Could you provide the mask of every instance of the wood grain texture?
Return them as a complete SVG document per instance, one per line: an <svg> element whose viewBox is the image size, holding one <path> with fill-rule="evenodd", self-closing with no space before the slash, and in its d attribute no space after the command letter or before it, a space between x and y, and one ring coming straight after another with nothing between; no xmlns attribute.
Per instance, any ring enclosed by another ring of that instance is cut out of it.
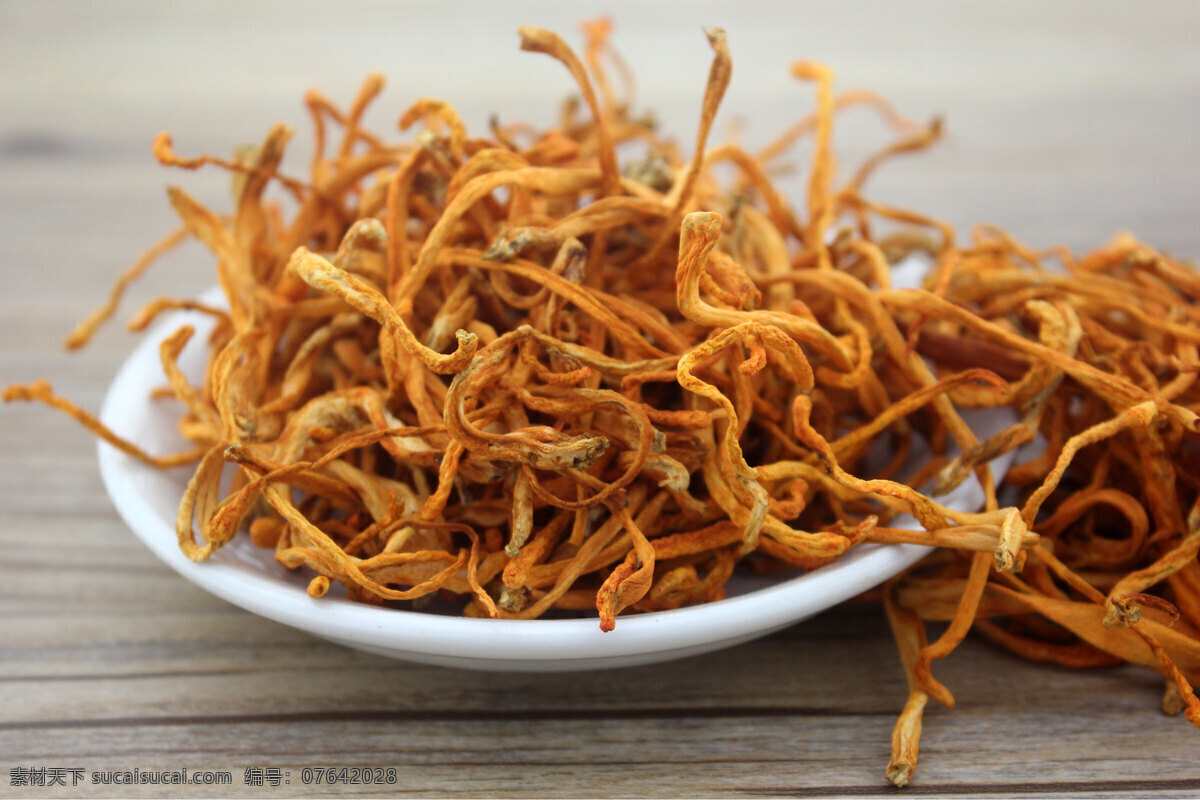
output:
<svg viewBox="0 0 1200 800"><path fill-rule="evenodd" d="M905 697L903 678L879 609L849 605L769 638L719 654L646 668L558 676L486 675L405 664L336 647L233 608L179 579L141 547L111 509L96 472L94 443L68 420L37 406L0 407L0 797L155 796L162 788L95 786L36 790L10 786L9 769L20 766L232 770L233 787L181 787L177 796L370 796L372 787L302 787L303 766L394 766L401 783L388 793L423 796L860 796L892 793L882 777L892 722ZM99 297L120 268L173 223L160 188L172 181L219 205L228 180L217 172L164 174L149 158L149 141L160 128L172 129L180 152L221 151L262 134L276 118L296 122L299 153L309 147L299 97L312 84L345 99L368 70L384 69L392 84L370 121L384 130L417 95L446 97L476 129L491 112L548 123L569 85L555 64L517 51L515 26L531 22L565 30L600 6L412 4L221 3L190 6L144 2L94 5L9 1L0 14L0 384L42 376L92 410L134 339L112 324L84 354L62 354L60 339ZM1096 245L1121 228L1185 257L1200 257L1200 14L1189 3L895 4L878 1L859 4L605 4L618 20L618 42L642 78L640 101L689 142L709 56L698 25L722 24L729 32L736 74L717 131L740 115L748 141L762 141L806 110L812 94L785 77L793 57L819 58L836 66L843 86L878 86L917 118L945 112L950 136L938 152L896 162L869 186L875 198L928 210L961 226L996 221L1030 244ZM1130 667L1078 673L1019 661L973 639L935 669L959 699L956 710L930 709L913 794L940 796L1176 796L1200 794L1200 736L1183 720L1158 713L1159 677ZM188 246L169 258L134 289L122 315L158 293L195 294L213 281L201 248ZM850 115L842 162L848 166L884 134L869 117ZM242 786L242 770L252 765L291 770L292 785L273 789ZM788 186L799 197L802 171Z"/></svg>

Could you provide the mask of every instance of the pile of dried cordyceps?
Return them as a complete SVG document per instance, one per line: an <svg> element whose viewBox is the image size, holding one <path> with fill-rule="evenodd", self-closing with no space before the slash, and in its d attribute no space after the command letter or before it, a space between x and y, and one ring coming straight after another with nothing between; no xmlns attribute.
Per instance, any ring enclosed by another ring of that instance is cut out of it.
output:
<svg viewBox="0 0 1200 800"><path fill-rule="evenodd" d="M185 326L162 342L162 361L195 451L171 457L148 456L39 383L8 388L4 399L40 400L67 411L124 451L156 467L197 462L179 514L179 546L201 561L244 529L288 567L315 570L309 592L319 597L335 579L360 601L381 604L440 595L465 599L467 615L530 619L555 609L597 608L604 629L624 610L648 611L719 599L735 565L812 568L865 541L926 543L946 548L885 587L882 594L910 677L911 696L896 728L888 778L904 785L914 766L926 698L953 703L929 666L952 651L970 628L1026 657L1077 666L1133 661L1168 677L1164 707L1200 724L1200 706L1187 681L1200 678L1200 450L1197 446L1200 274L1128 237L1079 259L1064 251L1034 252L994 229L979 229L964 247L947 226L914 212L871 203L860 190L880 161L936 140L939 126L913 126L870 92L834 96L829 69L798 62L792 72L817 86L816 112L759 155L706 141L732 69L724 34L711 32L712 60L693 157L686 160L614 95L602 64L612 56L605 23L591 23L584 63L551 31L521 28L522 48L548 54L571 70L587 110L568 104L559 126L546 132L494 122L488 138L471 138L451 105L420 99L399 120L425 127L410 143L392 144L359 123L384 81L373 75L346 112L315 91L306 98L317 132L308 181L279 173L289 128L281 125L233 160L178 157L164 133L153 148L161 163L191 169L214 163L236 173L236 210L224 219L176 188L169 195L184 224L123 277L110 300L67 343L80 346L113 310L124 286L162 252L190 235L212 249L229 311L180 300L157 300L134 321L140 327L164 309L195 308L217 318L204 385L191 387L175 361L193 331ZM879 109L898 137L843 184L836 186L830 134L838 108L864 103ZM767 177L780 154L806 133L815 138L805 211L795 212ZM959 416L960 407L1015 408L1020 422L980 443ZM988 497L981 513L955 513L933 499L975 472ZM924 290L892 290L889 266L912 253L925 253L934 266ZM1008 472L999 500L985 462L1042 435L1046 447ZM914 435L932 442L934 456L898 482ZM290 221L263 192L274 181L300 205ZM229 496L219 497L219 477L227 461L241 465ZM915 514L923 532L887 527L897 510ZM881 438L895 457L880 468L866 454ZM938 641L926 643L923 620L951 621ZM712 171L732 164L736 185L721 186ZM632 142L639 159L619 167L617 151ZM937 479L930 497L914 489Z"/></svg>

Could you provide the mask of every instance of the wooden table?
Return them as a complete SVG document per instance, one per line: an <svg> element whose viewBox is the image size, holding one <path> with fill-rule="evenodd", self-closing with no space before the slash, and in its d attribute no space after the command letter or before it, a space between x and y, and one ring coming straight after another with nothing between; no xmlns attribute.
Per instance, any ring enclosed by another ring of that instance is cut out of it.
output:
<svg viewBox="0 0 1200 800"><path fill-rule="evenodd" d="M92 440L68 420L39 406L0 408L0 769L0 795L13 797L152 796L161 787L70 786L38 789L10 785L15 768L133 769L230 770L232 787L182 787L180 796L370 795L371 787L304 787L299 777L304 766L394 766L400 794L432 796L825 796L882 794L891 725L905 697L903 678L879 609L846 606L779 634L717 655L640 669L565 675L488 675L410 665L339 648L233 608L184 582L155 560L122 525L100 487ZM152 134L170 128L182 153L219 152L258 136L277 118L303 124L299 97L312 84L345 101L372 68L389 72L393 85L370 119L383 131L417 95L447 97L478 130L490 112L548 123L569 86L563 71L543 58L517 52L514 27L529 21L574 33L575 9L524 3L482 6L253 4L6 3L0 14L0 384L42 376L93 410L133 339L114 324L82 355L63 355L60 338L97 301L119 269L173 222L159 187L170 180L219 203L228 182L219 172L164 174L148 155ZM880 0L865 5L617 6L618 42L643 76L640 98L689 144L709 56L700 23L728 28L736 73L718 131L740 114L746 139L760 142L808 108L812 90L789 81L785 67L794 56L824 59L838 68L842 87L875 85L915 117L946 113L949 140L935 153L898 161L869 187L877 199L922 208L961 227L981 221L1000 223L1031 244L1097 245L1124 227L1181 256L1200 256L1200 20L1194 4L891 4ZM915 795L1179 795L1200 792L1200 733L1157 711L1161 680L1132 667L1076 673L1023 662L971 639L936 670L957 695L958 709L928 712ZM184 248L134 289L123 314L158 293L188 295L212 282L210 264L199 248ZM882 128L862 112L847 116L845 165L883 139ZM290 786L246 786L244 769L290 770Z"/></svg>

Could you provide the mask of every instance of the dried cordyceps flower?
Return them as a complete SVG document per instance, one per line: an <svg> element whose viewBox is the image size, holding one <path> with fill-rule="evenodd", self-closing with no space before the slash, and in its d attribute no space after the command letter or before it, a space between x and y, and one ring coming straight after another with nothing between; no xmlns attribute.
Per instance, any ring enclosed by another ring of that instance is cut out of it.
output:
<svg viewBox="0 0 1200 800"><path fill-rule="evenodd" d="M720 600L735 566L816 568L864 541L926 543L943 549L885 586L882 595L909 678L910 698L895 728L888 779L904 786L915 768L922 713L928 699L954 704L930 665L953 651L970 629L1025 657L1079 667L1129 661L1160 671L1169 681L1162 707L1200 726L1200 705L1190 687L1200 676L1200 389L1200 275L1128 236L1078 260L1066 250L1033 251L997 229L981 228L961 247L946 223L867 200L862 187L883 160L934 143L942 124L914 125L869 91L835 96L830 68L799 61L792 73L817 85L817 111L756 156L731 143L709 148L708 137L732 70L724 32L707 32L714 55L690 161L615 95L606 73L608 23L587 24L586 64L552 31L520 28L521 47L558 59L576 80L588 115L569 103L558 127L544 132L493 121L488 138L472 138L449 103L421 98L400 117L400 129L425 126L410 142L392 143L360 122L384 80L370 75L347 112L314 91L306 97L317 137L307 181L279 172L290 129L282 125L232 159L179 157L165 132L152 148L162 164L189 169L215 164L236 174L233 215L222 218L176 187L169 196L183 223L120 278L110 299L72 333L66 345L79 348L115 309L125 287L165 251L192 236L212 250L227 309L184 300L157 299L132 321L140 330L165 309L190 308L216 317L204 383L193 387L175 362L194 331L185 325L161 342L162 363L193 451L157 457L114 435L43 382L7 388L4 400L38 400L65 411L124 452L153 466L197 465L178 510L179 546L200 561L243 531L289 568L313 570L307 593L321 598L335 580L355 599L374 604L458 597L466 615L517 619L594 607L606 631L620 614ZM856 103L875 106L898 136L839 187L832 149L835 113ZM804 212L795 211L768 178L779 157L808 133L816 136ZM1018 422L981 443L962 419L960 408L1014 408ZM954 512L935 499L975 473L986 491L983 512ZM934 265L923 290L893 290L890 267L914 253ZM1045 445L995 486L986 463L1040 437ZM273 183L298 205L290 221L265 192ZM891 528L896 512L912 513L925 530ZM926 642L924 620L950 621L937 641ZM930 457L910 464L914 437L929 443ZM714 166L732 165L734 185L719 183ZM222 498L221 474L236 464L234 484ZM633 144L643 155L622 165L620 150Z"/></svg>

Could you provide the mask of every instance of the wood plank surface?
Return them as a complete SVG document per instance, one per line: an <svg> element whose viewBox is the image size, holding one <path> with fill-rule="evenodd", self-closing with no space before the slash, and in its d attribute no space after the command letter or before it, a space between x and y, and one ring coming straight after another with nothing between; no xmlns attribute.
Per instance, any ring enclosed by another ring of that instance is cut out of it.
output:
<svg viewBox="0 0 1200 800"><path fill-rule="evenodd" d="M93 410L134 338L112 324L84 354L62 354L60 340L143 246L173 225L161 188L169 180L219 204L228 184L219 172L165 173L148 155L153 134L170 128L182 153L220 152L261 135L277 118L296 122L299 154L310 146L299 99L310 85L346 100L367 71L384 70L392 82L370 121L384 131L416 96L446 97L477 130L492 112L549 124L569 82L548 59L517 52L515 26L534 22L574 35L577 19L607 8L617 20L618 43L641 77L639 101L689 143L709 56L699 25L720 24L728 30L736 72L717 130L739 117L746 140L759 143L806 111L812 91L787 79L786 65L799 56L829 61L843 86L877 86L918 119L944 112L950 136L939 150L892 164L869 188L879 200L921 208L960 227L995 221L1033 245L1096 246L1122 228L1186 258L1200 257L1200 16L1194 3L890 3L748 3L426 4L6 2L0 9L0 385L47 376L59 391ZM22 787L10 784L15 767L230 770L232 787L181 786L172 796L496 796L500 797L855 796L893 793L883 778L892 724L907 692L880 610L851 604L765 639L717 654L644 668L562 675L494 675L412 665L340 648L231 607L178 578L142 547L113 512L96 473L94 442L68 419L37 406L0 407L0 797L162 796L163 786ZM935 672L956 693L958 708L928 711L916 781L906 792L926 796L1200 796L1200 732L1158 711L1159 676L1130 667L1077 672L1023 662L971 638ZM136 285L122 313L159 294L192 295L212 283L211 265L200 248L188 245ZM396 787L302 785L303 767L367 766L397 769ZM850 166L885 134L862 114L848 116L842 163ZM248 766L286 769L292 782L278 787L244 785ZM800 197L802 171L788 185Z"/></svg>

